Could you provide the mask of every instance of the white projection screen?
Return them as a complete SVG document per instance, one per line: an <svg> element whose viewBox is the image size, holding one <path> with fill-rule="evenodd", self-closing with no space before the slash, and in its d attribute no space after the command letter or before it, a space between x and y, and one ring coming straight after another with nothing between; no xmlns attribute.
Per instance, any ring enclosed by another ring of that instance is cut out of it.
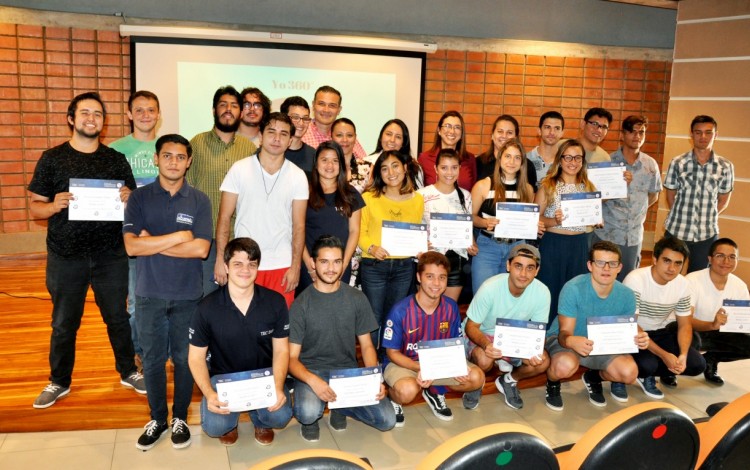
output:
<svg viewBox="0 0 750 470"><path fill-rule="evenodd" d="M248 86L260 88L272 100L272 111L277 111L285 98L296 95L304 97L312 107L315 89L323 85L332 86L342 93L342 110L340 116L350 118L357 127L357 136L368 154L374 151L380 129L388 119L400 118L408 125L412 146L411 153L415 158L420 147L425 53L351 48L304 46L306 45L143 37L131 36L131 58L133 74L132 90L150 90L159 97L162 117L158 134L178 133L189 139L213 127L212 106L213 93L221 86L232 85L239 91Z"/></svg>

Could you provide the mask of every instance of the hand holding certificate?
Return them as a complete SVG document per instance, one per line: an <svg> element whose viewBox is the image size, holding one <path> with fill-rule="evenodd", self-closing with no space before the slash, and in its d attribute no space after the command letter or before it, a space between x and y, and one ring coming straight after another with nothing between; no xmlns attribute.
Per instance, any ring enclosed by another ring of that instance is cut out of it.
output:
<svg viewBox="0 0 750 470"><path fill-rule="evenodd" d="M499 221L494 230L494 236L497 238L520 239L537 239L537 234L540 214L538 205L530 203L518 203L498 202L496 205L496 216Z"/></svg>
<svg viewBox="0 0 750 470"><path fill-rule="evenodd" d="M472 215L466 214L430 213L429 230L429 240L433 247L439 248L460 249L465 249L471 246L472 242Z"/></svg>
<svg viewBox="0 0 750 470"><path fill-rule="evenodd" d="M227 410L231 412L239 412L271 407L277 402L276 386L271 368L226 374L216 375L216 389L219 401L228 403Z"/></svg>
<svg viewBox="0 0 750 470"><path fill-rule="evenodd" d="M561 203L561 209L563 213L563 218L562 227L572 227L590 225L597 225L603 223L602 212L602 203L601 192L587 192L581 193L562 194L560 197Z"/></svg>
<svg viewBox="0 0 750 470"><path fill-rule="evenodd" d="M527 359L543 355L546 331L546 323L498 318L496 324L494 336L493 347L501 351L504 356L516 358Z"/></svg>
<svg viewBox="0 0 750 470"><path fill-rule="evenodd" d="M615 162L597 162L587 164L587 171L588 177L598 191L602 193L602 199L610 199L627 198L628 194L627 182L624 177L626 169L624 162L617 163Z"/></svg>
<svg viewBox="0 0 750 470"><path fill-rule="evenodd" d="M727 316L727 320L725 324L720 327L719 332L726 332L750 333L750 300L735 300L725 299L723 302L723 307Z"/></svg>
<svg viewBox="0 0 750 470"><path fill-rule="evenodd" d="M635 353L639 352L635 340L638 333L638 327L635 316L603 316L599 317L589 317L587 320L587 338L593 342L593 349L588 355L601 355Z"/></svg>
<svg viewBox="0 0 750 470"><path fill-rule="evenodd" d="M69 190L75 197L70 201L68 214L69 220L90 221L124 221L124 204L120 198L120 191L125 181L117 180L77 179L71 177Z"/></svg>
<svg viewBox="0 0 750 470"><path fill-rule="evenodd" d="M412 257L420 253L428 251L428 236L426 224L417 224L389 221L382 221L381 244L391 257Z"/></svg>
<svg viewBox="0 0 750 470"><path fill-rule="evenodd" d="M466 361L464 342L464 338L453 338L449 339L419 342L417 348L419 359L421 379L426 381L447 378L462 377L468 375L468 369Z"/></svg>
<svg viewBox="0 0 750 470"><path fill-rule="evenodd" d="M334 370L330 370L329 386L336 395L336 400L328 403L329 409L346 408L364 406L376 405L379 401L377 397L380 391L382 373L379 365L374 367L358 368Z"/></svg>

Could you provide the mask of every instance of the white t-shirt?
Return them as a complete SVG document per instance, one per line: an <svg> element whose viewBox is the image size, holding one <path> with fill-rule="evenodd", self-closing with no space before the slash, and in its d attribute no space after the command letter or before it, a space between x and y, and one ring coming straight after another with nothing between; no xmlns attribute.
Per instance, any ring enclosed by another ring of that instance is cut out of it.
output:
<svg viewBox="0 0 750 470"><path fill-rule="evenodd" d="M307 179L303 170L286 159L276 174L271 175L263 170L256 154L234 163L223 180L220 190L238 195L234 233L236 237L249 237L257 242L261 250L260 270L272 270L290 267L292 258L292 203L296 200L307 200L309 196Z"/></svg>
<svg viewBox="0 0 750 470"><path fill-rule="evenodd" d="M660 285L655 282L651 273L651 267L643 267L630 272L624 280L623 284L633 290L636 296L637 315L638 323L645 332L663 328L673 320L673 315L682 316L687 316L691 314L690 295L690 287L686 277L679 275L665 285Z"/></svg>
<svg viewBox="0 0 750 470"><path fill-rule="evenodd" d="M691 272L686 277L690 284L691 292L691 304L695 309L694 316L697 320L709 322L713 322L716 312L722 307L724 299L741 300L750 300L750 295L748 292L748 286L738 277L730 273L726 284L723 290L717 289L710 278L710 267L702 270Z"/></svg>
<svg viewBox="0 0 750 470"><path fill-rule="evenodd" d="M472 215L472 202L470 193L464 189L459 188L464 197L464 205L462 206L456 190L449 194L444 194L437 189L434 184L420 189L416 191L424 197L424 205L423 222L429 226L430 218L430 213L467 214ZM453 249L456 253L466 259L468 259L468 254L466 249ZM445 254L448 248L434 248L434 250Z"/></svg>

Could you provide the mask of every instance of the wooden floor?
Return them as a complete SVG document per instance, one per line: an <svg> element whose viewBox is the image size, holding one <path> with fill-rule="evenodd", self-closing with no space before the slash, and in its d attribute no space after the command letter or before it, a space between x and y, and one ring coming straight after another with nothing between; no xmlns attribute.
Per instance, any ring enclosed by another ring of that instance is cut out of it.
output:
<svg viewBox="0 0 750 470"><path fill-rule="evenodd" d="M49 408L40 410L31 407L34 400L48 382L49 370L48 358L51 315L51 302L45 287L45 256L15 258L0 258L0 433L15 432L123 428L143 426L149 419L149 410L146 398L120 385L105 327L90 291L86 303L82 324L78 333L76 362L70 394ZM190 424L199 424L199 406L201 394L196 388L188 420Z"/></svg>

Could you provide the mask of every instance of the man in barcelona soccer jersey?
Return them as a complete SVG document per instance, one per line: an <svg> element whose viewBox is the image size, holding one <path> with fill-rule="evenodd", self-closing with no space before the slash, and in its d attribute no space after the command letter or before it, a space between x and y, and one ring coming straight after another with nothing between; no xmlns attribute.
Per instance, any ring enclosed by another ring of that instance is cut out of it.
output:
<svg viewBox="0 0 750 470"><path fill-rule="evenodd" d="M417 268L418 291L395 304L388 315L382 343L388 354L383 378L390 387L389 393L396 415L396 426L404 426L403 404L412 402L420 392L437 418L444 420L452 420L453 416L445 401L444 394L446 389L464 393L463 404L466 409L476 409L484 382L484 373L473 364L467 363L468 375L436 380L426 380L422 378L417 348L419 342L461 337L460 315L458 306L454 300L443 295L446 289L450 263L443 254L430 251L419 256Z"/></svg>

